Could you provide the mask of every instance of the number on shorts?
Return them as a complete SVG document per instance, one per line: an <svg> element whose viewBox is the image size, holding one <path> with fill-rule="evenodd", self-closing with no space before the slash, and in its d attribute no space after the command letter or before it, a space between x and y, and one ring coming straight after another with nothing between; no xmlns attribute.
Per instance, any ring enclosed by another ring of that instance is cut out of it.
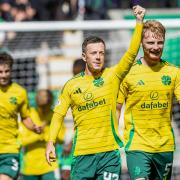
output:
<svg viewBox="0 0 180 180"><path fill-rule="evenodd" d="M17 171L18 171L18 161L16 159L12 159L13 166L12 164L11 168L12 170Z"/></svg>
<svg viewBox="0 0 180 180"><path fill-rule="evenodd" d="M104 176L103 180L118 180L119 178L118 174L116 174L108 172L104 172Z"/></svg>
<svg viewBox="0 0 180 180"><path fill-rule="evenodd" d="M163 177L166 177L169 173L172 166L172 163L167 163L165 167L165 174L164 172Z"/></svg>

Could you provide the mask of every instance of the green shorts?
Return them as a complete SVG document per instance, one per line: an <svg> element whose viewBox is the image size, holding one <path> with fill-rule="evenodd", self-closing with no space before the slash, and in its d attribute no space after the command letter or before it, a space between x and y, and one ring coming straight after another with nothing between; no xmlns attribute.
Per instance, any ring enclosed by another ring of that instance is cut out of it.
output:
<svg viewBox="0 0 180 180"><path fill-rule="evenodd" d="M127 151L126 153L127 165L131 180L134 180L138 178L143 178L151 180L170 180L171 178L172 169L173 159L173 152L154 153L150 153L139 151Z"/></svg>
<svg viewBox="0 0 180 180"><path fill-rule="evenodd" d="M100 153L89 155L85 155L73 157L72 167L71 174L71 180L76 180L93 179L100 180L104 179L113 180L118 180L120 179L121 169L121 161L119 149L114 151Z"/></svg>
<svg viewBox="0 0 180 180"><path fill-rule="evenodd" d="M15 179L17 177L19 170L19 154L0 154L0 174L5 174Z"/></svg>
<svg viewBox="0 0 180 180"><path fill-rule="evenodd" d="M22 175L22 179L25 180L41 180L39 179L44 180L56 180L59 178L57 177L56 176L56 175L54 171L40 175Z"/></svg>

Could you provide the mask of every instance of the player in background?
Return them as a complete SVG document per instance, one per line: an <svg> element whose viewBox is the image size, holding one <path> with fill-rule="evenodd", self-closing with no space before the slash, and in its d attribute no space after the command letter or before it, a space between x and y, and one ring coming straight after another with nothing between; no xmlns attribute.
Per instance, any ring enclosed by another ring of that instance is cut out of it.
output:
<svg viewBox="0 0 180 180"><path fill-rule="evenodd" d="M46 159L50 165L55 158L55 149L54 144L64 118L69 107L71 107L74 121L74 127L75 133L73 143L73 161L71 173L71 180L92 179L112 179L110 178L119 179L120 177L120 168L121 164L120 159L119 146L124 146L118 135L118 125L116 117L116 102L120 83L128 72L131 67L138 52L141 40L141 36L143 25L143 20L145 13L145 9L139 6L134 6L133 10L136 17L136 25L135 30L130 47L116 66L109 68L104 68L105 52L105 43L100 37L89 37L85 39L82 45L82 57L86 64L85 72L79 74L66 83L59 97L59 104L55 107L50 129L50 136L46 151Z"/></svg>
<svg viewBox="0 0 180 180"><path fill-rule="evenodd" d="M45 149L48 138L49 132L49 127L53 112L52 110L53 100L53 95L51 91L46 89L42 89L37 91L36 99L36 103L37 107L35 108L31 107L30 110L30 116L34 122L43 127L43 133L39 134L39 135L34 133L30 131L21 123L20 124L20 140L23 147L23 160L21 170L22 175L24 180L36 180L41 179L56 180L60 178L58 164L58 162L53 163L52 166L49 166L46 160L45 155ZM62 144L64 141L66 130L65 126L63 123L61 130L58 135L58 139L57 143Z"/></svg>
<svg viewBox="0 0 180 180"><path fill-rule="evenodd" d="M171 179L171 175L173 160L173 152L175 149L175 141L171 123L172 117L172 108L173 96L174 94L180 103L180 69L169 63L161 58L164 46L165 36L165 27L160 22L153 20L149 20L144 23L142 38L142 45L144 56L136 61L130 71L121 84L118 99L117 110L119 114L123 103L125 100L124 127L124 140L126 155L128 170L130 174L131 180L152 180L156 179L169 180Z"/></svg>
<svg viewBox="0 0 180 180"><path fill-rule="evenodd" d="M19 150L20 146L17 139L18 135L18 115L19 113L22 119L22 123L30 130L36 133L41 133L42 127L38 126L33 123L29 117L29 108L27 94L26 90L23 87L16 83L12 82L11 77L13 62L13 58L8 54L2 51L0 54L0 180L11 180L17 177L19 169Z"/></svg>
<svg viewBox="0 0 180 180"><path fill-rule="evenodd" d="M84 62L82 58L77 58L79 59L75 59L73 63L73 70L72 68L73 76L74 76L82 72L83 71L85 71L86 64L85 61Z"/></svg>

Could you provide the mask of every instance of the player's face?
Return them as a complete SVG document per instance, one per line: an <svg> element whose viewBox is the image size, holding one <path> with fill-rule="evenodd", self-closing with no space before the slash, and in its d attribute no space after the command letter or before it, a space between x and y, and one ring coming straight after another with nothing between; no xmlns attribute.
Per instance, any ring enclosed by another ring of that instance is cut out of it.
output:
<svg viewBox="0 0 180 180"><path fill-rule="evenodd" d="M0 86L6 86L10 83L11 77L11 69L7 64L4 64L0 65Z"/></svg>
<svg viewBox="0 0 180 180"><path fill-rule="evenodd" d="M159 62L162 55L164 44L164 37L161 35L153 32L152 33L149 29L145 34L142 40L142 45L144 53L144 60L148 62L153 65L157 64Z"/></svg>
<svg viewBox="0 0 180 180"><path fill-rule="evenodd" d="M36 97L37 105L39 106L43 106L48 105L48 95L47 91L43 90L39 90Z"/></svg>
<svg viewBox="0 0 180 180"><path fill-rule="evenodd" d="M83 54L83 60L86 61L87 65L86 66L86 70L88 69L89 72L93 74L93 73L97 73L101 72L104 65L105 53L105 48L104 44L100 42L101 43L94 43L88 44L86 48L86 52L84 53Z"/></svg>

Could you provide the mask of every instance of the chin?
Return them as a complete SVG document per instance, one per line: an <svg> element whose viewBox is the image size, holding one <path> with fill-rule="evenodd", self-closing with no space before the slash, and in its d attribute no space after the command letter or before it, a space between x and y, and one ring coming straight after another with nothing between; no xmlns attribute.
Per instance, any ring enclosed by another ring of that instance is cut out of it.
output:
<svg viewBox="0 0 180 180"><path fill-rule="evenodd" d="M0 86L5 86L9 85L9 81L7 82L2 82L1 81Z"/></svg>
<svg viewBox="0 0 180 180"><path fill-rule="evenodd" d="M94 69L94 72L97 73L98 73L102 71L102 68L97 68L99 69Z"/></svg>
<svg viewBox="0 0 180 180"><path fill-rule="evenodd" d="M149 59L150 57L151 61L155 61L159 62L161 58L161 56L150 56Z"/></svg>
<svg viewBox="0 0 180 180"><path fill-rule="evenodd" d="M151 61L154 62L159 62L160 60L159 56L158 58L151 58Z"/></svg>

